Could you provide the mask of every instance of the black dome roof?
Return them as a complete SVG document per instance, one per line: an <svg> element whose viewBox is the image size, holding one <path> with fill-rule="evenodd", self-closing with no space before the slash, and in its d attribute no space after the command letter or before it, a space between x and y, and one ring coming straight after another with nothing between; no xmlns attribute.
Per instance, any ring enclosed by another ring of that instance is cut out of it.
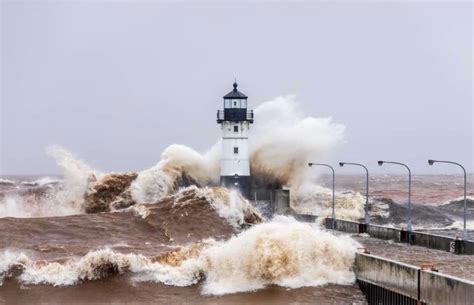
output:
<svg viewBox="0 0 474 305"><path fill-rule="evenodd" d="M237 90L238 85L235 81L233 85L234 89L223 97L225 99L247 99L247 96L241 92Z"/></svg>

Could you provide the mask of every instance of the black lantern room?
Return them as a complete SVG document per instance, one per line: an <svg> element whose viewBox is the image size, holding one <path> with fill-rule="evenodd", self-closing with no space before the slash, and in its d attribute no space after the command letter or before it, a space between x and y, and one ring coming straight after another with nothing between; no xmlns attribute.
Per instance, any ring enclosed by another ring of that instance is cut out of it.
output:
<svg viewBox="0 0 474 305"><path fill-rule="evenodd" d="M223 112L219 110L217 114L217 120L219 124L223 121L230 121L237 122L248 121L253 124L253 111L247 111L247 96L241 92L237 89L238 85L235 81L233 85L233 90L227 94L223 97L224 101L224 108Z"/></svg>

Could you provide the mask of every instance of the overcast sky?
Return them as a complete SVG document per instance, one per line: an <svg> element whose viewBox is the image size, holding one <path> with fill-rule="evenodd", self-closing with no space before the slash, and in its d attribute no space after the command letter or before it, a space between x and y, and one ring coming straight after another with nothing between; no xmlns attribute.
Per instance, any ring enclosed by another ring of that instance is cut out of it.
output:
<svg viewBox="0 0 474 305"><path fill-rule="evenodd" d="M139 170L155 164L164 148L173 143L185 144L204 152L221 134L215 119L216 110L222 106L221 97L230 90L235 76L239 80L239 89L249 96L249 105L253 107L282 94L296 94L306 114L313 116L332 116L334 121L346 125L346 143L334 158L367 163L376 172L394 171L393 167L376 168L376 159L389 159L406 162L418 173L434 173L426 164L427 157L460 161L473 171L473 89L472 67L473 5L469 3L381 2L349 3L263 3L201 4L82 2L22 2L2 1L1 28L1 174L44 174L58 172L54 162L45 152L47 145L58 144L72 151L94 167L106 171ZM437 172L458 172L457 168L438 165Z"/></svg>

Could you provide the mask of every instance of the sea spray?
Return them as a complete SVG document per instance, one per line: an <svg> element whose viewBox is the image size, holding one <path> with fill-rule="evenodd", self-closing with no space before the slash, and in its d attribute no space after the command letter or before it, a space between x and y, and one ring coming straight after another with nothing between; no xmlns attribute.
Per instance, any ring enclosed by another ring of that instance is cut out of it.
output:
<svg viewBox="0 0 474 305"><path fill-rule="evenodd" d="M133 199L142 203L154 202L172 193L176 188L180 187L178 179L188 180L189 184L205 185L216 179L218 175L211 161L203 155L186 146L174 144L166 148L163 152L159 163L149 169L142 171L131 185L131 191Z"/></svg>
<svg viewBox="0 0 474 305"><path fill-rule="evenodd" d="M312 177L316 171L307 171L307 163L311 160L322 160L330 158L331 154L344 142L344 134L345 128L342 124L333 123L331 118L319 118L304 116L295 96L281 96L263 103L255 109L256 120L251 129L249 138L251 151L250 159L252 178L255 184L265 186L290 186L292 199L298 192L301 184ZM218 141L207 153L201 154L183 145L172 145L165 149L158 164L149 169L142 171L131 187L133 198L138 202L154 202L174 192L178 187L193 184L200 186L217 183L219 178L220 142Z"/></svg>
<svg viewBox="0 0 474 305"><path fill-rule="evenodd" d="M203 200L209 204L214 211L222 218L227 219L225 220L237 230L243 226L263 222L263 217L259 211L248 202L240 193L235 190L231 190L221 187L211 187L197 188L196 185L181 189L176 195L171 197L173 200L173 206L182 206L191 204L195 204L195 199Z"/></svg>
<svg viewBox="0 0 474 305"><path fill-rule="evenodd" d="M255 109L256 120L249 138L251 153L251 169L252 175L263 178L269 182L273 180L281 185L291 186L292 191L297 191L300 184L311 175L316 171L308 172L307 162L313 161L328 160L334 152L344 141L344 125L333 123L331 118L317 118L309 116L304 116L299 104L293 95L277 97L273 100L263 103Z"/></svg>
<svg viewBox="0 0 474 305"><path fill-rule="evenodd" d="M83 197L86 190L91 179L95 179L100 177L101 173L92 168L84 162L80 160L67 150L59 146L51 146L47 148L47 153L55 159L57 164L62 169L63 183L62 189L56 196L57 200L62 203L71 202L75 204L79 209L83 199Z"/></svg>
<svg viewBox="0 0 474 305"><path fill-rule="evenodd" d="M263 217L257 209L250 204L248 200L243 197L237 190L228 190L224 188L213 187L195 188L194 186L197 195L206 199L217 212L220 217L224 218L232 225L237 228L238 228L245 224L257 223L262 221Z"/></svg>
<svg viewBox="0 0 474 305"><path fill-rule="evenodd" d="M62 181L52 179L47 177L36 180L33 186L37 186L37 194L31 194L27 191L25 195L20 195L16 193L8 193L1 199L0 206L0 217L33 217L56 216L62 216L74 214L79 214L84 212L84 195L91 180L101 176L101 174L76 157L71 153L65 149L59 146L51 146L46 150L49 155L55 158L56 162L62 171Z"/></svg>
<svg viewBox="0 0 474 305"><path fill-rule="evenodd" d="M290 188L291 202L302 198L301 185L306 184L305 188L312 187L315 191L319 189L315 183L307 183L319 172L316 170L308 171L307 162L329 159L333 151L344 142L344 126L332 122L331 118L319 118L304 116L294 96L282 96L263 103L255 109L256 120L250 131L250 158L253 183L259 187L277 187L286 186ZM165 197L173 194L182 187L193 185L201 187L218 184L221 149L220 140L206 152L202 154L186 146L173 144L166 148L161 155L161 160L154 166L140 172L128 189L120 193L119 197L125 197L126 204L119 204L110 208L106 207L88 209L85 205L84 197L95 180L99 180L103 175L75 157L70 152L58 146L48 147L48 154L54 157L61 168L64 180L60 187L34 204L26 203L29 213L19 212L13 214L0 211L0 216L54 216L104 211L126 207L135 203L153 203ZM351 218L355 217L354 211L360 210L362 205L355 201L356 207L349 206ZM321 209L321 202L308 199L304 202L311 203L315 210ZM96 196L86 196L97 200Z"/></svg>
<svg viewBox="0 0 474 305"><path fill-rule="evenodd" d="M131 273L133 281L151 281L177 286L187 286L195 284L204 279L203 293L216 295L260 289L272 284L290 288L324 285L328 283L347 284L353 283L355 278L352 268L358 244L347 236L335 236L318 228L281 216L269 222L256 225L227 241L205 240L199 246L192 245L186 246L177 253L153 258L134 253L124 254L108 249L92 251L80 258L73 258L60 262L33 261L23 253L6 252L0 255L0 273L4 277L8 275L13 276L12 269L21 270L20 274L15 276L24 284L49 284L57 286L71 285L90 280L96 280L117 274Z"/></svg>
<svg viewBox="0 0 474 305"><path fill-rule="evenodd" d="M328 283L347 284L353 283L355 278L352 268L358 244L345 235L337 237L329 233L312 227L308 224L300 223L291 218L280 216L267 223L257 225L225 242L206 249L203 254L207 261L206 279L203 292L209 294L222 294L259 289L271 284L292 288L323 285Z"/></svg>
<svg viewBox="0 0 474 305"><path fill-rule="evenodd" d="M309 182L310 183L305 183L298 189L298 193L294 196L293 207L298 213L316 215L326 217L330 216L332 212L332 190ZM360 193L354 192L336 192L335 197L335 206L336 216L341 219L358 220L364 216L364 212L365 198Z"/></svg>

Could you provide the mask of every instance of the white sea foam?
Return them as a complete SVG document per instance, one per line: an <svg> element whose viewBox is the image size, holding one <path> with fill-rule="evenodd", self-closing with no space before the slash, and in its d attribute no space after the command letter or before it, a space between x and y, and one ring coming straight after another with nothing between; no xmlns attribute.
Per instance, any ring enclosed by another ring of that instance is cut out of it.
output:
<svg viewBox="0 0 474 305"><path fill-rule="evenodd" d="M270 101L263 103L255 109L255 122L249 140L250 141L252 174L266 176L273 178L286 185L291 186L292 190L296 191L302 182L313 175L315 170L308 171L307 162L329 161L336 148L343 144L345 127L341 124L334 123L331 118L319 118L304 116L299 104L293 95L278 97Z"/></svg>
<svg viewBox="0 0 474 305"><path fill-rule="evenodd" d="M196 188L196 192L197 196L204 197L218 213L220 217L225 218L229 223L235 227L239 227L245 223L245 216L254 213L262 217L258 211L238 192L235 190L225 191L221 188L215 188L205 187L200 189Z"/></svg>
<svg viewBox="0 0 474 305"><path fill-rule="evenodd" d="M314 228L307 224L300 223L286 217L277 217L273 221L255 226L224 243L212 246L204 251L207 262L206 279L204 287L204 293L215 294L222 294L259 289L271 284L292 288L323 285L328 283L347 284L351 283L356 279L351 269L354 261L357 243L347 236L336 237L330 233Z"/></svg>
<svg viewBox="0 0 474 305"><path fill-rule="evenodd" d="M275 180L283 184L291 186L293 191L297 191L300 185L307 177L307 163L310 159L314 161L329 158L332 152L343 142L345 126L331 122L331 118L304 117L294 96L281 96L271 101L265 102L255 109L256 120L250 131L251 167L253 176L263 176L267 179ZM175 183L184 174L202 186L213 182L217 183L219 176L219 163L221 152L221 144L220 140L202 155L188 147L180 145L172 145L165 149L158 164L149 169L142 171L133 183L131 188L133 198L139 202L154 202L170 194L176 187Z"/></svg>
<svg viewBox="0 0 474 305"><path fill-rule="evenodd" d="M63 179L61 182L61 187L45 190L43 195L37 197L33 194L28 194L21 196L17 194L7 194L0 202L0 217L29 217L60 216L83 213L84 194L90 178L101 175L65 149L58 146L52 146L47 149L47 153L55 158L58 165L61 167ZM46 177L33 182L37 185L49 185L59 181L48 177Z"/></svg>
<svg viewBox="0 0 474 305"><path fill-rule="evenodd" d="M60 202L54 197L55 192L53 190L52 193L40 199L35 198L33 195L24 196L20 196L16 194L9 194L0 200L0 217L13 217L22 218L37 217L60 216L78 214L82 213L81 205L74 202Z"/></svg>
<svg viewBox="0 0 474 305"><path fill-rule="evenodd" d="M344 141L344 126L332 122L331 118L304 117L294 96L283 96L261 104L255 110L256 120L250 131L250 154L252 175L270 182L274 181L290 187L292 199L299 193L299 188L315 171L307 172L307 161L327 160L335 149ZM166 148L161 155L161 160L154 166L141 172L130 187L131 198L140 203L152 203L176 191L183 179L201 186L218 183L221 149L220 139L206 153L202 154L186 146L173 144ZM28 215L56 216L84 212L84 196L91 177L102 175L61 147L54 146L47 149L49 155L54 157L62 170L64 179L59 190L48 198L46 206L58 207L48 213L46 209L42 209L41 213L29 213ZM231 204L239 202L233 194Z"/></svg>
<svg viewBox="0 0 474 305"><path fill-rule="evenodd" d="M79 210L82 209L82 204L84 199L84 195L87 189L88 184L91 178L99 178L102 174L92 168L84 162L75 157L72 153L61 147L57 146L52 146L47 148L47 153L56 159L56 163L62 168L63 186L59 192L55 196L59 203L73 203Z"/></svg>
<svg viewBox="0 0 474 305"><path fill-rule="evenodd" d="M134 213L137 216L141 217L142 219L146 219L150 214L151 213L150 211L145 205L141 204L138 204L131 207L130 208Z"/></svg>
<svg viewBox="0 0 474 305"><path fill-rule="evenodd" d="M20 266L23 271L18 279L24 283L35 284L43 283L57 286L72 285L82 281L98 279L110 275L111 270L115 273L131 272L135 281L151 281L178 286L189 286L205 278L203 293L219 295L241 291L247 291L259 289L271 284L292 288L323 285L328 283L347 284L354 283L355 277L352 268L358 244L347 236L335 236L330 233L286 217L279 217L270 222L257 225L224 242L207 241L207 246L199 253L184 260L181 264L174 266L154 261L140 254L127 254L117 253L109 249L92 251L83 257L65 262L35 262L22 253L3 252L0 256L0 275L4 277L11 266Z"/></svg>
<svg viewBox="0 0 474 305"><path fill-rule="evenodd" d="M21 185L34 186L42 186L59 183L63 180L60 179L57 179L46 176L35 180L33 181L23 181L20 183Z"/></svg>
<svg viewBox="0 0 474 305"><path fill-rule="evenodd" d="M455 221L450 225L440 228L442 229L454 229L463 230L464 226L464 222L462 220L459 220ZM466 221L466 229L470 231L474 231L474 221L468 221L470 220Z"/></svg>
<svg viewBox="0 0 474 305"><path fill-rule="evenodd" d="M212 172L215 167L210 160L204 155L202 155L188 147L181 145L171 145L164 150L162 154L161 159L158 164L148 169L141 172L131 186L132 197L138 202L147 203L155 202L168 195L174 190L176 181L184 174L189 178L201 185L207 184L218 176L218 172Z"/></svg>
<svg viewBox="0 0 474 305"><path fill-rule="evenodd" d="M462 196L460 197L456 197L458 198L451 199L442 203L441 205L447 205L452 203L456 201L460 201L462 202L464 201L464 197ZM474 197L469 195L465 197L467 198L466 199L470 201L474 201Z"/></svg>
<svg viewBox="0 0 474 305"><path fill-rule="evenodd" d="M16 182L11 180L7 179L0 178L0 185L12 185L16 184Z"/></svg>
<svg viewBox="0 0 474 305"><path fill-rule="evenodd" d="M311 214L326 217L331 215L332 211L332 190L309 183L307 184L303 184L296 195L293 204L294 209L301 214ZM364 216L365 197L356 192L351 192L341 193L337 192L335 195L335 207L336 217L341 219L356 220Z"/></svg>

